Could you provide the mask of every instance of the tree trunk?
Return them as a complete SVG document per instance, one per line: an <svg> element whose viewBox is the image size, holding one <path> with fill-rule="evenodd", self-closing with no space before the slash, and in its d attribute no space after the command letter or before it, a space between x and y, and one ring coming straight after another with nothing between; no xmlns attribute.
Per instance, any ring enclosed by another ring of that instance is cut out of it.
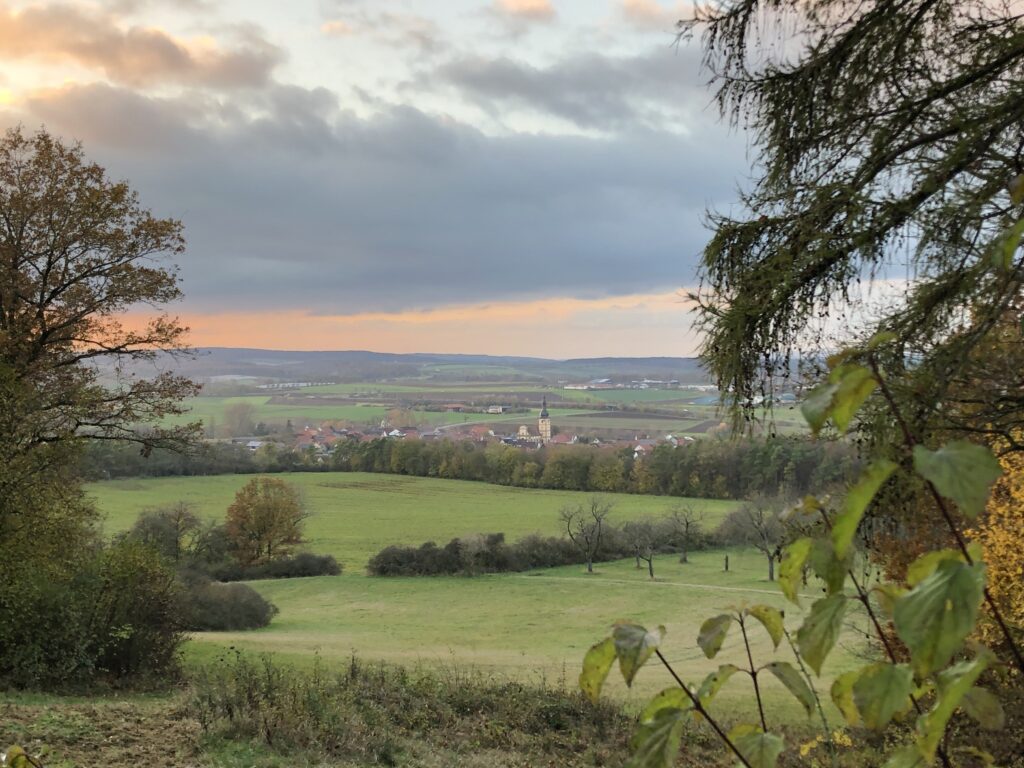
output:
<svg viewBox="0 0 1024 768"><path fill-rule="evenodd" d="M775 561L774 557L770 556L768 558L768 581L774 581L774 569Z"/></svg>
<svg viewBox="0 0 1024 768"><path fill-rule="evenodd" d="M653 556L647 561L650 578L653 580L654 579Z"/></svg>
<svg viewBox="0 0 1024 768"><path fill-rule="evenodd" d="M688 563L688 553L685 545L682 549L681 555L679 561L681 563Z"/></svg>
<svg viewBox="0 0 1024 768"><path fill-rule="evenodd" d="M641 568L640 561L641 559L638 553L635 556L635 566L636 570Z"/></svg>
<svg viewBox="0 0 1024 768"><path fill-rule="evenodd" d="M588 558L587 563L587 573L593 573L593 568L592 559Z"/></svg>

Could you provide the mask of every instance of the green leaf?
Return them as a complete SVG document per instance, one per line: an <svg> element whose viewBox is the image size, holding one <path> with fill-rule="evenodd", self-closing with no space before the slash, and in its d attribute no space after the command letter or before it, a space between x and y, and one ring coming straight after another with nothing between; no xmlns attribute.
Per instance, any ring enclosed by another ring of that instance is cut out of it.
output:
<svg viewBox="0 0 1024 768"><path fill-rule="evenodd" d="M809 716L813 710L816 702L815 695L800 672L790 664L785 662L772 662L764 667L776 677L798 700L805 709Z"/></svg>
<svg viewBox="0 0 1024 768"><path fill-rule="evenodd" d="M913 672L907 664L876 663L862 670L853 687L853 699L866 728L881 730L897 715L905 713L912 705L910 697L914 690Z"/></svg>
<svg viewBox="0 0 1024 768"><path fill-rule="evenodd" d="M901 748L891 755L888 761L885 763L884 768L925 768L931 764L931 761L927 760L921 752L917 745L908 745Z"/></svg>
<svg viewBox="0 0 1024 768"><path fill-rule="evenodd" d="M989 730L1001 730L1005 725L1005 713L999 699L989 690L975 686L966 693L961 703L962 709L982 727Z"/></svg>
<svg viewBox="0 0 1024 768"><path fill-rule="evenodd" d="M843 592L847 574L852 564L852 556L849 552L846 557L842 558L837 557L831 538L821 538L814 541L810 556L810 562L812 569L826 584L826 594L831 595Z"/></svg>
<svg viewBox="0 0 1024 768"><path fill-rule="evenodd" d="M830 374L830 379L838 382L839 387L834 396L830 415L833 422L840 432L845 432L857 411L877 386L877 382L871 370L858 364L846 364L835 370Z"/></svg>
<svg viewBox="0 0 1024 768"><path fill-rule="evenodd" d="M853 699L853 687L864 669L857 669L843 674L836 678L831 686L830 693L832 700L843 715L849 725L856 726L860 724L860 716Z"/></svg>
<svg viewBox="0 0 1024 768"><path fill-rule="evenodd" d="M797 633L797 643L801 656L820 677L822 664L837 641L847 607L847 598L840 593L817 600L812 606L809 614Z"/></svg>
<svg viewBox="0 0 1024 768"><path fill-rule="evenodd" d="M893 614L896 600L908 591L898 584L884 583L876 586L872 588L871 592L875 596L882 611L887 617L891 619Z"/></svg>
<svg viewBox="0 0 1024 768"><path fill-rule="evenodd" d="M585 655L582 672L579 677L579 685L581 690L593 703L597 703L604 682L616 657L615 641L610 637L592 646Z"/></svg>
<svg viewBox="0 0 1024 768"><path fill-rule="evenodd" d="M786 547L779 571L779 584L786 598L795 604L799 605L799 589L802 584L802 573L812 547L812 540L806 536L796 540Z"/></svg>
<svg viewBox="0 0 1024 768"><path fill-rule="evenodd" d="M934 759L937 748L942 739L950 719L978 678L991 662L991 655L985 651L973 660L959 663L939 673L937 680L938 696L934 707L918 719L918 744L922 752L930 762Z"/></svg>
<svg viewBox="0 0 1024 768"><path fill-rule="evenodd" d="M739 668L731 664L726 664L720 666L717 670L709 674L702 683L697 693L697 697L702 706L707 706L720 689L731 677L735 673L739 671Z"/></svg>
<svg viewBox="0 0 1024 768"><path fill-rule="evenodd" d="M720 650L733 619L731 614L721 614L707 620L701 625L697 641L707 658L714 658Z"/></svg>
<svg viewBox="0 0 1024 768"><path fill-rule="evenodd" d="M832 407L833 400L840 387L837 383L826 382L811 390L807 395L801 405L801 411L813 434L817 435L828 420Z"/></svg>
<svg viewBox="0 0 1024 768"><path fill-rule="evenodd" d="M642 724L652 722L661 711L666 709L685 710L692 708L692 703L686 692L678 686L674 686L661 691L648 702L641 714L639 719Z"/></svg>
<svg viewBox="0 0 1024 768"><path fill-rule="evenodd" d="M1021 244L1021 240L1024 235L1024 220L1019 220L997 240L995 246L992 250L990 260L993 267L1002 271L1008 271L1012 268L1014 255Z"/></svg>
<svg viewBox="0 0 1024 768"><path fill-rule="evenodd" d="M832 530L832 540L837 557L841 559L845 556L867 507L880 488L898 467L894 462L883 459L874 462L861 477L846 496L842 512L835 519Z"/></svg>
<svg viewBox="0 0 1024 768"><path fill-rule="evenodd" d="M752 726L743 725L735 728L728 734L729 738L748 762L751 768L775 768L779 757L784 747L784 743L781 737L771 734L767 734Z"/></svg>
<svg viewBox="0 0 1024 768"><path fill-rule="evenodd" d="M859 408L877 386L877 382L871 370L859 364L843 363L832 370L827 381L810 391L801 406L801 410L815 436L830 418L840 432L845 432ZM839 363L846 355L832 357L831 362Z"/></svg>
<svg viewBox="0 0 1024 768"><path fill-rule="evenodd" d="M778 609L765 605L755 605L746 609L745 613L755 618L764 626L772 640L775 649L777 649L784 635L784 623L783 614Z"/></svg>
<svg viewBox="0 0 1024 768"><path fill-rule="evenodd" d="M656 632L651 632L638 625L626 623L621 623L616 625L613 631L613 636L616 653L618 657L620 670L626 683L630 686L637 673L658 647L664 634L664 627L659 626Z"/></svg>
<svg viewBox="0 0 1024 768"><path fill-rule="evenodd" d="M935 486L941 495L954 501L962 513L973 519L985 508L991 486L1002 472L1000 465L988 448L964 441L954 441L933 452L921 446L915 446L913 452L915 470Z"/></svg>
<svg viewBox="0 0 1024 768"><path fill-rule="evenodd" d="M670 708L661 710L649 723L642 724L633 738L634 753L626 764L627 768L670 768L675 765L684 726L684 710Z"/></svg>
<svg viewBox="0 0 1024 768"><path fill-rule="evenodd" d="M871 351L875 350L884 345L898 339L898 335L896 333L888 331L879 331L872 336L868 341L865 347L866 350Z"/></svg>
<svg viewBox="0 0 1024 768"><path fill-rule="evenodd" d="M915 672L922 678L946 666L961 647L965 638L974 629L982 597L985 578L983 564L968 565L961 562L947 560L939 563L935 571L909 592L896 600L893 618L896 631L911 652L911 662Z"/></svg>
<svg viewBox="0 0 1024 768"><path fill-rule="evenodd" d="M1008 187L1010 194L1010 198L1014 206L1020 205L1024 200L1024 172L1010 180Z"/></svg>
<svg viewBox="0 0 1024 768"><path fill-rule="evenodd" d="M906 581L909 586L913 587L933 574L940 564L947 561L964 562L962 553L958 550L945 549L928 552L918 558L908 566L906 574Z"/></svg>
<svg viewBox="0 0 1024 768"><path fill-rule="evenodd" d="M979 762L983 766L993 766L995 763L995 757L990 753L977 747L961 745L956 748L956 753L969 755Z"/></svg>

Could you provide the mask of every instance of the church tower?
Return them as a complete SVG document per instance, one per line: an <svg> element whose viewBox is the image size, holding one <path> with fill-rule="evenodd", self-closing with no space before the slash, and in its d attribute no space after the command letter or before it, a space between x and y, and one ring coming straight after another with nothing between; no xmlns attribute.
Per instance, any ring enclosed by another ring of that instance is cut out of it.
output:
<svg viewBox="0 0 1024 768"><path fill-rule="evenodd" d="M542 408L539 416L538 425L538 429L542 444L551 441L551 422L547 408L545 395L542 402Z"/></svg>

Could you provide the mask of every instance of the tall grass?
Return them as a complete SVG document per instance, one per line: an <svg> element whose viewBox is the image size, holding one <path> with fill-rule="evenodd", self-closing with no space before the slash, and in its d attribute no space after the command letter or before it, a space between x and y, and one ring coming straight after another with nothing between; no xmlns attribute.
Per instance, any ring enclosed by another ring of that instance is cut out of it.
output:
<svg viewBox="0 0 1024 768"><path fill-rule="evenodd" d="M328 669L319 659L311 671L297 671L266 656L256 659L236 653L196 670L188 709L207 735L223 739L255 741L282 753L298 751L328 759L346 759L373 764L396 765L409 745L426 743L449 754L479 754L494 751L527 756L540 762L570 766L621 764L625 759L632 720L611 704L592 705L581 696L550 684L529 685L505 681L471 670L424 671L362 662L353 656L343 668Z"/></svg>

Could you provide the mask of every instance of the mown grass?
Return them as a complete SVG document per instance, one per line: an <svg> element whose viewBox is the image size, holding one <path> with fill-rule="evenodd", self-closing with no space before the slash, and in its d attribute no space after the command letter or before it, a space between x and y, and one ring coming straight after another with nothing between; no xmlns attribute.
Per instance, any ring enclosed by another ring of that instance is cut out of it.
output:
<svg viewBox="0 0 1024 768"><path fill-rule="evenodd" d="M532 532L559 535L558 511L562 506L586 501L593 494L505 487L475 482L364 473L298 473L280 476L300 489L310 514L305 531L313 551L334 556L350 571L361 571L371 556L390 544L418 544L431 539L442 545L451 538L479 533L502 532L511 540ZM184 501L191 502L202 517L212 520L222 519L236 492L252 478L241 474L206 477L125 479L88 484L87 490L105 516L105 530L109 535L128 529L144 508ZM649 514L657 516L678 503L686 503L704 511L709 528L736 506L734 502L618 494L607 495L614 504L613 518L622 521Z"/></svg>

